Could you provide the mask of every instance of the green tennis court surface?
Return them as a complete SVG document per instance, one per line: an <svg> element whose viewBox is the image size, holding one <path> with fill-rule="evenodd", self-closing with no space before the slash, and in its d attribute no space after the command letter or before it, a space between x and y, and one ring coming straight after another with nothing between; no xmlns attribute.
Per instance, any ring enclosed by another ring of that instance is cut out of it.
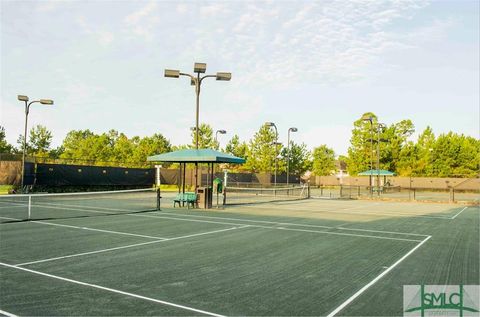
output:
<svg viewBox="0 0 480 317"><path fill-rule="evenodd" d="M144 211L154 204L154 199L145 204L143 198L131 205L126 201L100 199L95 206L87 199L44 201L31 204L32 221L17 221L25 211L25 201L0 204L0 274L1 278L0 309L4 314L21 315L121 315L141 316L150 315L253 315L284 316L357 315L396 316L403 314L403 285L430 284L479 284L479 208L458 205L326 200L314 199L228 207L222 210L203 211L172 208L173 194L163 194L162 211Z"/></svg>

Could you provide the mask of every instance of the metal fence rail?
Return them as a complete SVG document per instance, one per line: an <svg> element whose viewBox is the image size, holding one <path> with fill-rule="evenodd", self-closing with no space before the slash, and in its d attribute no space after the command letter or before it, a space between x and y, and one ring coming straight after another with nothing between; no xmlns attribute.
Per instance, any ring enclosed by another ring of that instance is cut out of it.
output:
<svg viewBox="0 0 480 317"><path fill-rule="evenodd" d="M424 188L413 188L396 186L384 187L377 187L350 185L343 185L339 186L315 186L311 188L311 194L313 198L349 199L376 199L389 200L412 201L438 202L457 203L479 204L480 200L480 188L476 190L470 190L451 188L444 189Z"/></svg>

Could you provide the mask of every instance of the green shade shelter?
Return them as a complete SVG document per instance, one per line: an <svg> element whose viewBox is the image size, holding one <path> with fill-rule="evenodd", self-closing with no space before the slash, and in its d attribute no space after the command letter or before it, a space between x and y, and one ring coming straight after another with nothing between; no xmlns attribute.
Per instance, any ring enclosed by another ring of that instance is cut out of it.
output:
<svg viewBox="0 0 480 317"><path fill-rule="evenodd" d="M386 185L387 183L387 176L394 176L395 174L396 173L386 170L382 170L372 169L374 170L369 170L362 172L357 175L362 176L369 176L371 181L371 190L373 191L374 182L372 181L376 178L377 179L376 184L376 185L378 189ZM381 176L383 176L383 181L381 177ZM380 190L378 190L378 193L380 193Z"/></svg>
<svg viewBox="0 0 480 317"><path fill-rule="evenodd" d="M224 163L235 164L241 164L245 163L245 159L211 149L185 149L177 151L155 155L147 157L147 161L154 162L163 162L180 163L180 181L182 185L182 191L185 195L185 179L186 163L192 163L196 165L195 185L196 191L206 190L207 199L206 197L207 202L204 208L211 208L212 204L212 198L211 189L213 189L214 169L214 164ZM208 165L207 182L207 189L198 189L198 171L197 167L199 163ZM179 187L179 194L180 192L180 185Z"/></svg>
<svg viewBox="0 0 480 317"><path fill-rule="evenodd" d="M211 149L185 149L172 152L147 157L147 161L166 162L191 163L226 163L241 164L245 163L245 159Z"/></svg>
<svg viewBox="0 0 480 317"><path fill-rule="evenodd" d="M357 175L362 176L379 176L377 175L384 176L393 176L396 174L393 172L391 172L387 170L379 170L375 169L373 170L369 170L362 172Z"/></svg>

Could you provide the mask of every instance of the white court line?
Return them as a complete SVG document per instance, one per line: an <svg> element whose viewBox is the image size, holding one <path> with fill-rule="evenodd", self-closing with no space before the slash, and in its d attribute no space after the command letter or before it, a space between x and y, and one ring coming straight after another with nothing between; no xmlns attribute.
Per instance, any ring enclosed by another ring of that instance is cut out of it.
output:
<svg viewBox="0 0 480 317"><path fill-rule="evenodd" d="M295 208L295 210L300 211L304 211L320 213L337 213L363 215L376 215L393 216L397 215L413 217L425 218L434 219L451 220L451 217L445 216L432 216L418 215L407 213L403 213L394 211L390 212L371 212L362 210L356 211L336 210L338 211L324 210L320 210L311 208L309 209L303 209ZM244 206L244 208L270 209L272 209L267 207L251 206Z"/></svg>
<svg viewBox="0 0 480 317"><path fill-rule="evenodd" d="M224 317L221 315L203 310L198 309L178 304L144 296L111 288L105 287L100 285L88 283L59 276L45 273L37 271L0 262L0 265L10 268L20 270L34 274L35 274L76 284L106 291L123 295L140 299L161 304L186 310L197 313L213 316L220 317Z"/></svg>
<svg viewBox="0 0 480 317"><path fill-rule="evenodd" d="M88 212L93 213L108 214L112 213L107 211L122 211L129 212L129 210L113 208L100 207L96 207L72 205L55 205L47 203L43 203L41 204L37 204L33 206L45 207L64 210L72 210ZM170 219L177 220L177 218L166 217L160 216L151 216L143 214L126 213L124 214L119 214L117 215L130 216L138 217L157 218ZM199 221L197 222L203 222L208 223L228 225L243 225L241 224L228 222L210 221ZM85 208L92 208L90 209L83 209ZM102 211L96 209L106 210ZM76 208L80 206L82 208Z"/></svg>
<svg viewBox="0 0 480 317"><path fill-rule="evenodd" d="M10 205L4 206L0 206L0 210L2 208L17 208L22 207L26 207L29 205L24 204L22 205L16 205L14 206Z"/></svg>
<svg viewBox="0 0 480 317"><path fill-rule="evenodd" d="M344 233L335 232L321 231L309 230L289 228L277 227L273 226L257 225L252 224L247 226L254 228L273 229L286 230L291 231L306 232L322 234L340 235L347 236L351 236L367 238L372 238L388 240L396 240L401 241L418 242L422 240L416 240L400 238L389 237L375 236L367 235L363 235ZM194 219L178 218L174 217L152 216L147 217L156 218L164 218L182 221L199 222L209 222L209 221ZM238 225L243 225L241 224L235 224Z"/></svg>
<svg viewBox="0 0 480 317"><path fill-rule="evenodd" d="M362 231L369 232L387 233L394 234L408 235L412 236L416 236L425 237L429 235L423 234L407 233L390 231L376 230L365 229L355 228L348 228L339 226L338 228L342 230Z"/></svg>
<svg viewBox="0 0 480 317"><path fill-rule="evenodd" d="M75 229L83 230L100 232L104 233L108 233L122 235L132 236L146 238L160 240L158 239L163 240L167 239L167 238L155 236L144 235L124 232L115 231L85 227L81 227L77 226L46 222L42 221L33 220L28 222L23 222L26 223L34 223L55 226L65 227ZM21 221L21 219L4 217L0 217L1 218L5 218L5 219Z"/></svg>
<svg viewBox="0 0 480 317"><path fill-rule="evenodd" d="M7 312L3 310L0 310L0 314L4 315L8 317L16 317L18 316L11 313Z"/></svg>
<svg viewBox="0 0 480 317"><path fill-rule="evenodd" d="M149 215L139 214L125 214L125 216L145 217L150 218L168 219L173 220L196 222L210 223L228 225L244 225L240 223L221 222L216 221L193 219L188 219L175 217L157 216L153 214ZM414 242L418 242L421 240L405 239L401 238L385 237L366 235L353 234L343 233L339 233L323 231L319 231L296 229L288 229L289 231L312 232L327 234L372 238L388 240L409 241ZM321 226L309 225L305 225L290 223L250 220L235 218L213 217L204 216L184 215L180 216L189 217L187 216L196 217L222 219L232 220L253 222L264 223L268 223L278 225L290 225L294 226L315 227L331 229L336 229L336 227ZM272 227L257 225L251 225L249 226L254 227L272 229L276 229L276 227ZM85 210L82 209L83 211L95 213L106 213L101 211ZM155 214L164 214L171 215L171 213L155 212ZM394 234L412 235L408 233L396 233ZM108 208L111 210L118 210L116 209ZM383 231L378 231L379 234ZM69 209L74 210L73 207Z"/></svg>
<svg viewBox="0 0 480 317"><path fill-rule="evenodd" d="M216 221L193 219L189 219L173 217L159 216L154 215L134 214L125 214L125 216L145 217L150 218L168 219L173 220L196 222L211 223L217 224L232 225L242 225L244 224L238 223L222 222ZM418 240L405 239L399 238L383 237L366 235L362 235L343 233L337 233L322 231L314 231L318 233L340 235L382 239L390 240L407 241L413 241L417 242L421 240ZM312 225L305 225L290 223L274 222L236 219L239 221L245 221L263 223L271 223L277 225L307 226L314 226ZM104 214L108 212L92 210L78 209L87 212L96 213L100 213ZM267 226L253 225L249 225L252 227L267 228ZM290 231L301 231L310 232L305 230L297 229L287 229ZM102 208L103 209L114 211L116 210L123 211L122 209ZM323 228L334 229L337 227L317 226ZM228 219L222 217L208 217L209 218L224 219ZM166 214L170 215L172 213L168 213L154 212L157 214ZM66 209L65 207L51 207L53 208ZM409 233L395 233L398 234L403 234L410 235ZM196 217L203 217L208 218L205 216L193 216ZM269 229L275 229L275 227L269 227ZM73 208L68 208L71 210L76 210ZM190 215L181 215L186 217ZM234 217L229 219L235 219ZM378 231L379 233L382 231Z"/></svg>
<svg viewBox="0 0 480 317"><path fill-rule="evenodd" d="M428 236L396 262L380 274L354 294L344 302L327 315L327 317L333 317L348 305L365 291L392 270L410 255L427 241L432 237Z"/></svg>
<svg viewBox="0 0 480 317"><path fill-rule="evenodd" d="M290 231L295 231L313 233L328 234L337 235L348 236L352 236L366 238L373 238L387 240L405 241L414 242L420 242L423 240L417 240L400 238L386 237L377 236L365 235L360 235L336 232L320 231L301 229L296 229L280 227L275 227L261 226L251 225L251 227L257 227L269 229L285 230Z"/></svg>
<svg viewBox="0 0 480 317"><path fill-rule="evenodd" d="M132 236L146 238L158 240L166 240L169 238L154 236L137 234L124 232L114 231L108 230L98 229L87 227L81 227L69 225L54 223L50 223L42 221L32 221L30 222L37 223L47 225L65 227L76 229L91 231L95 231L105 233L117 234L122 235Z"/></svg>
<svg viewBox="0 0 480 317"><path fill-rule="evenodd" d="M161 212L156 211L155 214L165 214L178 216L198 218L221 219L250 222L259 223L265 223L279 225L297 226L304 227L320 228L333 229L337 229L355 231L375 232L380 233L385 233L392 234L403 235L420 236L425 237L428 235L422 234L409 233L401 232L385 231L379 230L359 229L351 228L347 228L336 226L326 226L318 225L304 224L284 222L279 222L256 220L244 219L238 218L222 217L218 217L195 215L177 214Z"/></svg>
<svg viewBox="0 0 480 317"><path fill-rule="evenodd" d="M19 221L19 219L15 218L6 217L0 216L0 219L14 220Z"/></svg>
<svg viewBox="0 0 480 317"><path fill-rule="evenodd" d="M465 207L459 212L450 218L453 219L454 219L459 215L465 210L469 207L468 206L466 207Z"/></svg>
<svg viewBox="0 0 480 317"><path fill-rule="evenodd" d="M135 244L105 249L75 254L50 258L34 261L22 263L13 266L21 266L58 260L68 258L76 257L86 255L101 253L112 251L139 246L175 240L182 239L199 236L227 231L244 228L249 226L245 226L241 227L236 227L218 230L200 233L177 237L164 239L165 240L158 240Z"/></svg>

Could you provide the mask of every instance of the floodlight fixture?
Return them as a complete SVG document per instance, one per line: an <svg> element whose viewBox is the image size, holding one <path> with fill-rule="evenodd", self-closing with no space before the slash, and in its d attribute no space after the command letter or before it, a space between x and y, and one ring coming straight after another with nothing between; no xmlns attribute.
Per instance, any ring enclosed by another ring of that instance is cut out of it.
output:
<svg viewBox="0 0 480 317"><path fill-rule="evenodd" d="M216 76L216 80L219 81L230 81L231 79L231 73L225 72L217 72Z"/></svg>
<svg viewBox="0 0 480 317"><path fill-rule="evenodd" d="M218 130L217 132L221 134L225 134L228 132L225 130Z"/></svg>
<svg viewBox="0 0 480 317"><path fill-rule="evenodd" d="M24 95L18 95L17 98L20 102L21 101L28 102L29 101L29 97Z"/></svg>
<svg viewBox="0 0 480 317"><path fill-rule="evenodd" d="M164 76L170 78L179 78L180 74L180 71L178 70L165 69Z"/></svg>
<svg viewBox="0 0 480 317"><path fill-rule="evenodd" d="M53 100L45 99L40 99L40 103L46 105L53 105L54 103L54 101Z"/></svg>
<svg viewBox="0 0 480 317"><path fill-rule="evenodd" d="M194 66L194 72L197 73L205 73L206 71L206 63L195 63Z"/></svg>

